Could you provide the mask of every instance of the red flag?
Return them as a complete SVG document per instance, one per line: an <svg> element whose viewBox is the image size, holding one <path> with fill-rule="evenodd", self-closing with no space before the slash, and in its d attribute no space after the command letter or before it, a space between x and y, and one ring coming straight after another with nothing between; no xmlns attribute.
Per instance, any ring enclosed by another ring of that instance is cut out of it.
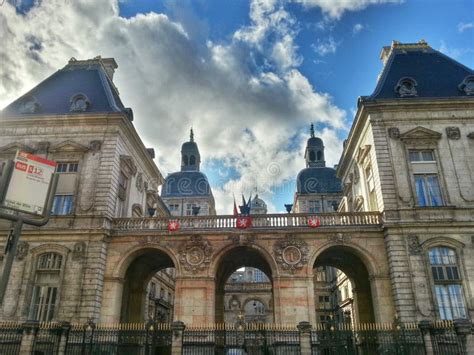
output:
<svg viewBox="0 0 474 355"><path fill-rule="evenodd" d="M248 216L241 216L237 218L236 224L236 228L240 229L244 229L252 227L252 217Z"/></svg>
<svg viewBox="0 0 474 355"><path fill-rule="evenodd" d="M168 223L168 231L172 232L173 231L178 231L180 229L180 225L178 220L169 220Z"/></svg>
<svg viewBox="0 0 474 355"><path fill-rule="evenodd" d="M234 202L233 207L233 215L236 216L238 215L238 211L235 199L235 196L233 196L234 201L233 204Z"/></svg>
<svg viewBox="0 0 474 355"><path fill-rule="evenodd" d="M321 223L320 224L320 219L316 216L309 216L307 222L309 227L314 228L319 227Z"/></svg>

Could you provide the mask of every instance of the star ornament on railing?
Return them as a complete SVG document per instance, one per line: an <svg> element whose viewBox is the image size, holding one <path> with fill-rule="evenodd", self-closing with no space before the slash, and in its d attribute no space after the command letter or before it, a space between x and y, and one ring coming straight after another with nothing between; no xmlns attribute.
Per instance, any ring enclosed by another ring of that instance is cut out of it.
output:
<svg viewBox="0 0 474 355"><path fill-rule="evenodd" d="M240 229L244 229L252 227L252 218L248 216L239 216L238 218L237 216L236 227L236 228Z"/></svg>
<svg viewBox="0 0 474 355"><path fill-rule="evenodd" d="M312 228L316 228L320 226L321 224L321 223L319 218L315 216L311 216L307 218L308 226Z"/></svg>
<svg viewBox="0 0 474 355"><path fill-rule="evenodd" d="M178 221L176 220L169 220L168 223L168 231L172 232L174 231L178 231L180 229L180 225Z"/></svg>

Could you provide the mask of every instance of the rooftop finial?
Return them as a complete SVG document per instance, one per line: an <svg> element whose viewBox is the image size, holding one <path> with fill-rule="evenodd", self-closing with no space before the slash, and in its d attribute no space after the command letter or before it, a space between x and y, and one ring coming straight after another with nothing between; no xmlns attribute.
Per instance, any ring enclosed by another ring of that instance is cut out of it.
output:
<svg viewBox="0 0 474 355"><path fill-rule="evenodd" d="M315 136L314 131L314 126L312 122L310 128L310 133L311 137L314 137Z"/></svg>
<svg viewBox="0 0 474 355"><path fill-rule="evenodd" d="M194 137L193 128L191 128L190 131L190 142L194 142Z"/></svg>

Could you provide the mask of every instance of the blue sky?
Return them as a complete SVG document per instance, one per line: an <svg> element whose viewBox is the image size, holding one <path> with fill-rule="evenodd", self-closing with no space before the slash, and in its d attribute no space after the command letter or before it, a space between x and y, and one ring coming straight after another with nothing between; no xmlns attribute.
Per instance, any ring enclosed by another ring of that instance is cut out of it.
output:
<svg viewBox="0 0 474 355"><path fill-rule="evenodd" d="M303 153L310 123L315 122L317 134L325 140L327 165L336 165L353 118L357 97L371 94L382 66L379 56L382 47L392 41L413 42L424 39L433 47L470 67L474 68L474 1L408 0L311 0L299 1L255 0L119 1L115 0L41 1L11 0L0 6L0 25L7 27L12 35L0 37L5 45L0 50L4 65L0 69L0 107L4 106L59 68L63 67L71 56L82 59L98 55L114 57L120 65L114 79L125 105L134 108L135 126L147 145L156 148L158 165L164 175L178 169L180 144L188 139L188 130L193 125L204 163L203 168L213 186L219 213L231 213L232 195L249 194L256 188L268 203L271 211L284 211L283 203L292 202L296 175L304 166ZM32 37L37 46L31 47Z"/></svg>

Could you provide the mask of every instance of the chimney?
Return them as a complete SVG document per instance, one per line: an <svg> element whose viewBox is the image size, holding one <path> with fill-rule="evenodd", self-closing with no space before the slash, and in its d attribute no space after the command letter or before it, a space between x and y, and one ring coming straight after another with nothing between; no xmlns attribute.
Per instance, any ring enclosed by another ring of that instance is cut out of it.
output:
<svg viewBox="0 0 474 355"><path fill-rule="evenodd" d="M99 59L103 66L107 74L111 81L113 81L113 76L116 68L117 70L118 66L114 58L100 58L99 56Z"/></svg>

